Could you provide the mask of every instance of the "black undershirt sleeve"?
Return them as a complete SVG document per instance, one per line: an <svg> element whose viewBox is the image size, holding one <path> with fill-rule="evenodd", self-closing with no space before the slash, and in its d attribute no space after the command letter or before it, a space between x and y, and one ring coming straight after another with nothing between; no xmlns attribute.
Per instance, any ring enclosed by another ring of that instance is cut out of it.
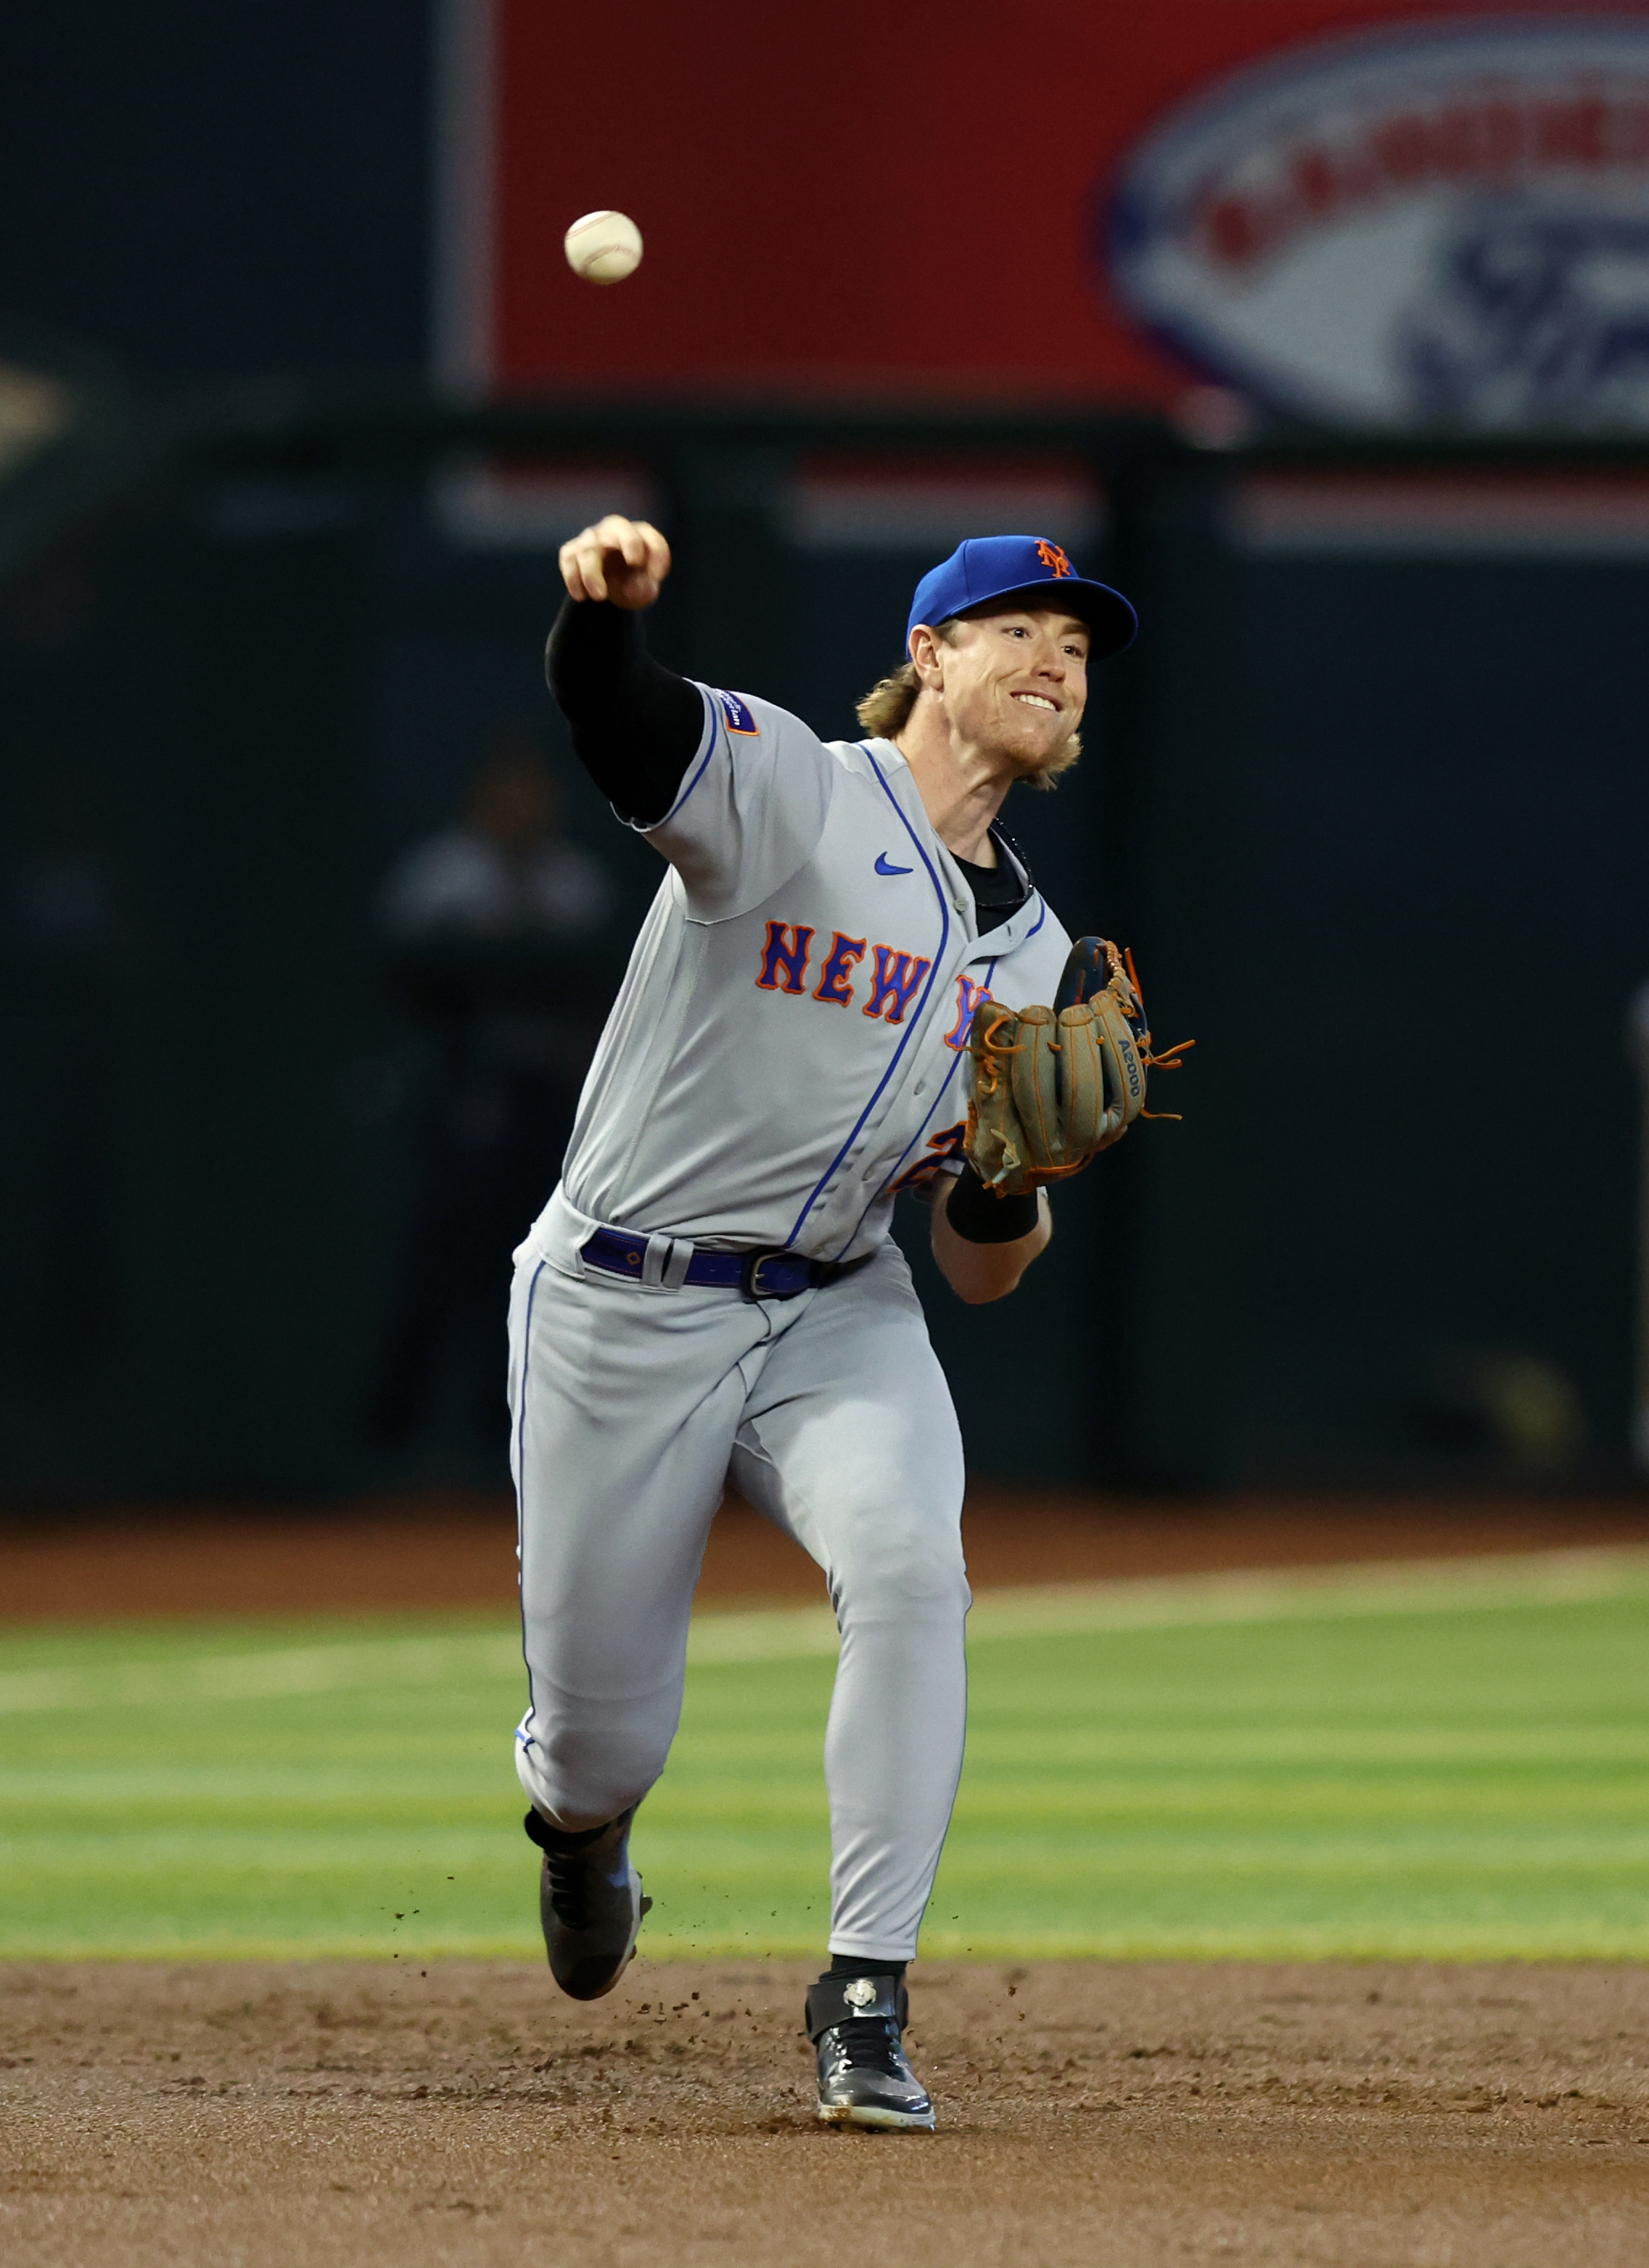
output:
<svg viewBox="0 0 1649 2268"><path fill-rule="evenodd" d="M945 1199L946 1217L950 1226L963 1240L978 1244L996 1244L1017 1241L1033 1232L1040 1216L1037 1192L1000 1197L987 1188L971 1163L966 1163L959 1175L950 1177L951 1185Z"/></svg>
<svg viewBox="0 0 1649 2268"><path fill-rule="evenodd" d="M604 602L566 599L547 640L545 667L550 689L568 721L574 752L601 792L622 815L644 826L655 823L669 811L704 733L706 703L698 687L665 667L647 652L638 614Z"/></svg>

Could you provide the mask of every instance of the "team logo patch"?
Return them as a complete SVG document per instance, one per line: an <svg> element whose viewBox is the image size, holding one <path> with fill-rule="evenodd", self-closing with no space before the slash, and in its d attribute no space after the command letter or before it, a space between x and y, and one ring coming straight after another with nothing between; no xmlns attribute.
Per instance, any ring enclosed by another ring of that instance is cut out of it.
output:
<svg viewBox="0 0 1649 2268"><path fill-rule="evenodd" d="M714 696L721 707L726 727L729 733L745 736L758 736L759 728L749 707L740 695L719 689Z"/></svg>
<svg viewBox="0 0 1649 2268"><path fill-rule="evenodd" d="M1062 547L1043 539L1037 543L1037 556L1055 579L1075 577L1076 571Z"/></svg>

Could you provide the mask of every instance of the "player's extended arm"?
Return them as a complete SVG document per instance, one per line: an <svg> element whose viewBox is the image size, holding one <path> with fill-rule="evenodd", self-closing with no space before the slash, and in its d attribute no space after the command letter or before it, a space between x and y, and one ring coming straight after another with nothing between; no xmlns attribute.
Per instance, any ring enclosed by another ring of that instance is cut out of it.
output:
<svg viewBox="0 0 1649 2268"><path fill-rule="evenodd" d="M956 1293L968 1304L986 1304L1008 1295L1016 1288L1025 1270L1046 1247L1053 1232L1047 1193L1039 1190L1021 1197L999 1198L986 1189L970 1166L935 1197L932 1209L931 1242L935 1262Z"/></svg>
<svg viewBox="0 0 1649 2268"><path fill-rule="evenodd" d="M656 529L614 515L564 545L559 563L568 594L548 640L545 671L551 691L569 722L574 751L603 793L625 816L647 826L669 812L705 731L704 700L697 687L665 667L647 652L637 616L654 601L669 566L669 551Z"/></svg>

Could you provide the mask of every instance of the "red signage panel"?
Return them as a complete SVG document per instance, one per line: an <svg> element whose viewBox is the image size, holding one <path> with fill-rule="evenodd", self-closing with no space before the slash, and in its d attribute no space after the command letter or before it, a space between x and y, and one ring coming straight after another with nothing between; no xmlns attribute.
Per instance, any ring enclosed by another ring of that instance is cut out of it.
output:
<svg viewBox="0 0 1649 2268"><path fill-rule="evenodd" d="M1027 15L979 0L849 0L785 11L731 0L699 11L642 0L611 16L529 0L450 0L441 364L454 379L512 392L1174 400L1201 372L1290 406L1359 417L1409 416L1409 378L1357 387L1334 362L1332 300L1350 254L1374 261L1394 312L1365 320L1371 354L1386 354L1406 313L1418 211L1353 194L1350 172L1327 178L1342 204L1320 217L1309 170L1342 149L1392 151L1416 103L1484 102L1509 70L1526 119L1603 78L1620 114L1604 170L1569 156L1554 195L1585 195L1590 237L1490 245L1482 257L1558 261L1571 298L1586 301L1589 258L1632 265L1639 217L1649 232L1649 142L1632 158L1633 40L1649 27L1645 7L1574 11L1323 0L1208 0ZM574 278L561 256L562 232L580 214L605 206L628 212L642 230L645 257L632 279L601 288ZM1432 326L1469 378L1497 348L1467 277ZM1601 26L1621 33L1608 51L1542 48L1545 34ZM1455 203L1424 224L1460 232ZM1231 249L1239 223L1272 236ZM1528 179L1489 184L1527 201ZM1649 326L1649 232L1641 295Z"/></svg>

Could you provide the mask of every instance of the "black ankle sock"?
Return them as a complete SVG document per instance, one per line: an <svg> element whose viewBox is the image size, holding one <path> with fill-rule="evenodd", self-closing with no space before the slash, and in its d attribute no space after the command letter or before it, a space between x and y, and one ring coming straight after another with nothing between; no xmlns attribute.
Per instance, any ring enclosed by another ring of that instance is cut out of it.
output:
<svg viewBox="0 0 1649 2268"><path fill-rule="evenodd" d="M535 1809L527 1815L523 1823L528 1837L545 1852L571 1852L593 1844L608 1832L613 1822L610 1821L588 1830L573 1832L556 1828Z"/></svg>
<svg viewBox="0 0 1649 2268"><path fill-rule="evenodd" d="M830 1955L830 1965L819 1981L839 1977L879 1977L891 1976L896 1983L903 1980L907 1964L903 1961L892 1961L849 1955L833 1954Z"/></svg>

